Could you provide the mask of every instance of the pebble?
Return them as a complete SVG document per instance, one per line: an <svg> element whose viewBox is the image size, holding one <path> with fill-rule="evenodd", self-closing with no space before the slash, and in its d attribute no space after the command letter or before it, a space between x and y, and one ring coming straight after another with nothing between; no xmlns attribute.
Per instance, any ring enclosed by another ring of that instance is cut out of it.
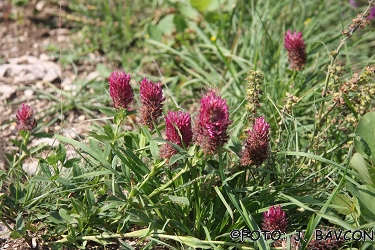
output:
<svg viewBox="0 0 375 250"><path fill-rule="evenodd" d="M77 119L78 122L82 122L85 121L85 115L80 115Z"/></svg>
<svg viewBox="0 0 375 250"><path fill-rule="evenodd" d="M31 176L35 174L38 164L38 161L34 160L36 161L33 161L29 163L24 163L22 166L22 167L26 173Z"/></svg>
<svg viewBox="0 0 375 250"><path fill-rule="evenodd" d="M9 98L16 92L16 88L13 86L12 86L1 84L0 87L0 91L1 95L0 96L0 100L4 100Z"/></svg>
<svg viewBox="0 0 375 250"><path fill-rule="evenodd" d="M40 53L39 59L45 61L49 61L50 59L50 58L47 54L43 53L41 55Z"/></svg>
<svg viewBox="0 0 375 250"><path fill-rule="evenodd" d="M27 98L31 98L33 95L34 91L30 89L28 89L24 91L24 96Z"/></svg>

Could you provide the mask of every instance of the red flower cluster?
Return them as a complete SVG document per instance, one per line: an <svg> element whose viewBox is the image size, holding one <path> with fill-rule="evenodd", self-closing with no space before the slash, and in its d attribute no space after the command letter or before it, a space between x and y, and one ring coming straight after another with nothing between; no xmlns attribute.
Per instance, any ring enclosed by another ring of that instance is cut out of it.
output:
<svg viewBox="0 0 375 250"><path fill-rule="evenodd" d="M150 129L154 129L154 122L156 125L158 119L162 114L162 108L163 104L161 103L166 99L163 96L163 94L160 82L156 84L151 81L144 78L140 83L140 100L142 104L140 109L142 118L142 124L146 126L147 125Z"/></svg>
<svg viewBox="0 0 375 250"><path fill-rule="evenodd" d="M196 140L197 144L201 146L205 154L213 154L218 148L223 146L223 144L227 142L228 138L227 130L229 125L230 125L228 107L226 104L226 101L216 94L214 90L209 90L207 94L200 99L201 105L198 118L198 122L196 128Z"/></svg>
<svg viewBox="0 0 375 250"><path fill-rule="evenodd" d="M304 41L302 37L302 32L298 32L298 34L295 30L292 34L289 29L285 35L284 41L284 45L288 53L289 61L291 65L291 68L297 70L302 70L307 60L307 55L305 49L305 45Z"/></svg>
<svg viewBox="0 0 375 250"><path fill-rule="evenodd" d="M191 143L193 134L191 126L191 119L190 115L186 112L178 111L169 111L165 117L166 127L165 131L166 135L166 139L170 142L175 144L181 147L186 147ZM162 158L168 159L178 151L169 144L164 144L160 152Z"/></svg>
<svg viewBox="0 0 375 250"><path fill-rule="evenodd" d="M282 210L280 205L278 206L272 206L268 211L264 212L263 217L262 229L264 230L273 231L277 231L286 232L286 230L288 226L288 222L286 217L286 213Z"/></svg>
<svg viewBox="0 0 375 250"><path fill-rule="evenodd" d="M229 136L227 131L230 124L228 107L225 100L218 95L216 90L209 89L205 95L200 100L201 105L194 130L194 135L192 129L191 118L188 113L180 111L172 112L168 112L165 117L166 129L166 140L181 147L188 147L194 136L194 140L201 148L205 154L213 154L228 141ZM256 119L252 130L249 130L249 136L247 140L244 144L245 148L241 154L241 165L261 165L269 155L269 125L262 116L261 118ZM163 103L165 100L160 82L155 83L145 78L140 83L140 101L141 105L140 110L142 124L153 129L163 111ZM134 98L134 94L130 84L130 75L122 71L114 71L109 78L110 92L115 108L127 108ZM169 144L165 144L161 149L160 153L163 158L168 159L178 151Z"/></svg>
<svg viewBox="0 0 375 250"><path fill-rule="evenodd" d="M255 120L253 125L252 130L248 130L248 137L244 144L244 149L241 154L241 166L254 165L259 166L268 158L269 154L269 144L270 140L269 135L269 130L270 126L266 121L265 123L264 117L260 117Z"/></svg>
<svg viewBox="0 0 375 250"><path fill-rule="evenodd" d="M108 79L109 83L109 92L111 97L113 101L113 106L116 108L120 108L127 109L129 104L134 100L134 94L132 89L130 85L130 74L126 74L125 72L121 71L114 71L110 76Z"/></svg>
<svg viewBox="0 0 375 250"><path fill-rule="evenodd" d="M22 104L22 108L19 110L18 111L16 116L17 120L16 122L17 124L17 129L20 130L26 130L30 131L36 127L37 125L37 123L34 117L34 113L30 106L28 105Z"/></svg>

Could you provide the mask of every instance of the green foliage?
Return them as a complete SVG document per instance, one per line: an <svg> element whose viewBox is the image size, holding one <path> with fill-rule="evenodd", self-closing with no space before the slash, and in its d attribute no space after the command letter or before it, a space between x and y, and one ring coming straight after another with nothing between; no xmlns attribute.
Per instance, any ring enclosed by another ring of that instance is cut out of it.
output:
<svg viewBox="0 0 375 250"><path fill-rule="evenodd" d="M361 155L367 159L371 159L373 163L374 161L375 163L375 112L370 112L363 116L358 123L355 133L356 133L355 143L356 149Z"/></svg>

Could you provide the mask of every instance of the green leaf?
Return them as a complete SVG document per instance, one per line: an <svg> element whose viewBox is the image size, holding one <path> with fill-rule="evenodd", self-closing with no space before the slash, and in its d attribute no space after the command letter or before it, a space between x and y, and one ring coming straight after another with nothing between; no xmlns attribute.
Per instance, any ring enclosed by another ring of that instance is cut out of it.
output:
<svg viewBox="0 0 375 250"><path fill-rule="evenodd" d="M178 203L189 206L190 203L189 202L188 198L184 197L169 195L168 196L168 197L172 202L177 203Z"/></svg>
<svg viewBox="0 0 375 250"><path fill-rule="evenodd" d="M66 210L62 208L59 211L59 215L67 222L71 224L78 224L78 221L76 219L69 215L68 214L67 210Z"/></svg>
<svg viewBox="0 0 375 250"><path fill-rule="evenodd" d="M228 21L230 16L226 13L219 13L215 11L210 11L205 14L205 19L210 23L219 22L217 21L223 20L223 22L227 22Z"/></svg>
<svg viewBox="0 0 375 250"><path fill-rule="evenodd" d="M48 177L51 177L52 176L50 168L48 165L48 164L45 163L45 160L40 160L40 164L39 165L42 172L43 173Z"/></svg>
<svg viewBox="0 0 375 250"><path fill-rule="evenodd" d="M107 68L104 64L97 64L96 69L101 76L107 78L109 77L111 73L111 69Z"/></svg>
<svg viewBox="0 0 375 250"><path fill-rule="evenodd" d="M169 159L169 164L172 165L176 163L178 161L186 158L186 155L178 154L178 153L174 155Z"/></svg>
<svg viewBox="0 0 375 250"><path fill-rule="evenodd" d="M56 178L56 181L65 186L69 186L73 184L72 183L66 179L61 177L57 177L59 178Z"/></svg>
<svg viewBox="0 0 375 250"><path fill-rule="evenodd" d="M15 239L23 238L22 237L20 233L16 231L12 231L10 235L10 238Z"/></svg>
<svg viewBox="0 0 375 250"><path fill-rule="evenodd" d="M47 220L56 224L59 224L65 221L63 219L56 211L53 211L49 213L49 217L47 217Z"/></svg>
<svg viewBox="0 0 375 250"><path fill-rule="evenodd" d="M22 215L22 213L19 213L16 218L16 230L18 231L22 231L24 227L24 221Z"/></svg>
<svg viewBox="0 0 375 250"><path fill-rule="evenodd" d="M116 113L116 112L113 108L103 107L104 108L99 108L99 111L104 114L109 116L114 117Z"/></svg>
<svg viewBox="0 0 375 250"><path fill-rule="evenodd" d="M49 178L45 177L38 176L34 176L31 180L32 181L41 181L48 182L51 180Z"/></svg>
<svg viewBox="0 0 375 250"><path fill-rule="evenodd" d="M89 189L88 188L85 192L87 201L90 208L94 207L96 203L94 195L94 193Z"/></svg>
<svg viewBox="0 0 375 250"><path fill-rule="evenodd" d="M120 176L117 172L112 169L110 164L103 156L103 151L101 150L99 145L95 142L91 140L90 141L90 146L94 148L91 148L84 144L74 140L73 139L58 135L54 135L59 141L71 144L72 145L81 148L82 150L90 155L101 163L103 164L103 166L110 170L117 176Z"/></svg>
<svg viewBox="0 0 375 250"><path fill-rule="evenodd" d="M191 6L195 8L201 12L204 12L207 8L209 5L211 1L212 0L190 0Z"/></svg>
<svg viewBox="0 0 375 250"><path fill-rule="evenodd" d="M232 219L232 224L234 220L233 214L233 211L229 204L226 201L224 197L220 191L220 189L216 186L215 185L214 189L223 203L227 210L229 214Z"/></svg>
<svg viewBox="0 0 375 250"><path fill-rule="evenodd" d="M360 177L367 183L374 186L375 182L375 169L366 163L362 155L358 153L355 153L351 159L350 162L350 166L354 169L358 171Z"/></svg>
<svg viewBox="0 0 375 250"><path fill-rule="evenodd" d="M106 170L102 170L104 171L98 171L90 172L74 177L73 179L87 178L96 177L101 175L105 175L112 174L112 171Z"/></svg>
<svg viewBox="0 0 375 250"><path fill-rule="evenodd" d="M120 126L120 124L124 121L125 117L133 113L131 112L130 112L126 109L120 108L122 109L117 110L115 115L114 118L114 124L117 124L115 125Z"/></svg>
<svg viewBox="0 0 375 250"><path fill-rule="evenodd" d="M62 165L66 168L70 168L74 166L73 165L77 164L82 160L78 158L73 158L68 160Z"/></svg>
<svg viewBox="0 0 375 250"><path fill-rule="evenodd" d="M370 112L363 116L358 123L357 127L355 132L357 136L354 141L356 150L358 152L365 158L368 159L372 156L372 161L375 162L375 112Z"/></svg>
<svg viewBox="0 0 375 250"><path fill-rule="evenodd" d="M58 148L56 152L56 159L61 162L65 162L66 156L66 150L64 145L63 144L59 144Z"/></svg>
<svg viewBox="0 0 375 250"><path fill-rule="evenodd" d="M174 25L174 14L171 14L167 15L159 21L158 25L157 26L163 33L164 34L171 34L174 30L175 26Z"/></svg>
<svg viewBox="0 0 375 250"><path fill-rule="evenodd" d="M182 33L187 27L186 21L185 20L183 16L179 14L175 14L173 20L175 26L177 31Z"/></svg>
<svg viewBox="0 0 375 250"><path fill-rule="evenodd" d="M365 220L369 222L373 221L375 217L375 188L374 188L369 185L354 186L353 184L349 183L347 185L347 189L357 198L359 205L361 213Z"/></svg>
<svg viewBox="0 0 375 250"><path fill-rule="evenodd" d="M332 200L332 204L335 205L340 206L340 208L335 208L340 214L347 215L351 213L351 210L352 202L348 196L349 195L343 194L336 194Z"/></svg>
<svg viewBox="0 0 375 250"><path fill-rule="evenodd" d="M154 141L150 141L150 150L153 157L154 158L160 157L159 156L159 149L157 143Z"/></svg>
<svg viewBox="0 0 375 250"><path fill-rule="evenodd" d="M178 4L176 8L177 8L178 13L182 13L180 14L184 16L182 17L185 17L189 19L193 19L198 17L200 15L198 11L190 5L186 4Z"/></svg>
<svg viewBox="0 0 375 250"><path fill-rule="evenodd" d="M114 134L111 126L109 125L104 125L103 128L105 132L108 136L110 139L111 140L115 139L114 138Z"/></svg>
<svg viewBox="0 0 375 250"><path fill-rule="evenodd" d="M46 132L39 132L37 133L33 133L33 136L36 138L52 138L53 136L53 134L50 134Z"/></svg>
<svg viewBox="0 0 375 250"><path fill-rule="evenodd" d="M147 28L147 32L150 38L152 39L160 42L162 39L162 32L157 26L153 25L149 25Z"/></svg>

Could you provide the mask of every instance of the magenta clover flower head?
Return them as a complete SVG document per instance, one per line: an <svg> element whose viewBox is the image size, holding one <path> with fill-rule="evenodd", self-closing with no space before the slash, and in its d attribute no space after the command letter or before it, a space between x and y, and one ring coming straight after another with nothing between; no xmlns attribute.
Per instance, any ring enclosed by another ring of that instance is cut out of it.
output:
<svg viewBox="0 0 375 250"><path fill-rule="evenodd" d="M241 165L245 166L250 165L254 165L259 166L268 158L269 154L269 148L270 136L269 138L270 125L265 121L264 117L260 117L255 119L255 121L251 130L248 130L248 137L244 144L244 149L241 154Z"/></svg>
<svg viewBox="0 0 375 250"><path fill-rule="evenodd" d="M196 135L195 135L197 144L201 146L204 153L207 154L213 154L218 148L223 146L228 140L228 136L227 132L228 126L232 123L229 119L228 107L225 100L218 96L214 90L209 90L200 100L201 104L196 127Z"/></svg>
<svg viewBox="0 0 375 250"><path fill-rule="evenodd" d="M17 120L16 122L17 124L17 129L20 130L25 130L30 131L36 127L37 125L37 123L34 117L34 113L30 106L28 105L22 104L22 108L19 110L18 111L16 116Z"/></svg>
<svg viewBox="0 0 375 250"><path fill-rule="evenodd" d="M287 219L286 214L282 209L280 205L278 206L271 206L268 211L264 212L263 214L263 218L262 229L264 230L273 231L277 231L286 232L287 226L288 228L288 223Z"/></svg>
<svg viewBox="0 0 375 250"><path fill-rule="evenodd" d="M375 16L375 7L373 7L370 11L370 13L368 17L369 20L372 20Z"/></svg>
<svg viewBox="0 0 375 250"><path fill-rule="evenodd" d="M130 74L127 74L123 71L113 71L108 79L109 83L109 92L111 97L113 101L113 105L115 108L119 108L128 109L129 104L134 100L134 93L130 84L130 80L131 80Z"/></svg>
<svg viewBox="0 0 375 250"><path fill-rule="evenodd" d="M288 53L289 62L291 66L292 69L298 70L302 70L307 60L307 55L305 49L305 45L304 41L302 37L302 32L298 32L298 34L295 30L292 34L289 29L285 35L284 41L284 45Z"/></svg>
<svg viewBox="0 0 375 250"><path fill-rule="evenodd" d="M166 140L175 144L181 147L188 147L188 146L192 140L193 135L191 123L191 119L190 115L186 112L180 111L168 111L166 116L164 117L166 124ZM167 143L168 144L164 144L160 152L162 158L169 159L173 155L177 153L177 150Z"/></svg>
<svg viewBox="0 0 375 250"><path fill-rule="evenodd" d="M163 103L162 103L165 99L162 92L161 83L159 82L156 84L151 81L144 78L140 83L140 94L141 108L142 124L146 126L147 125L150 129L154 129L154 123L156 123L158 118L162 115L162 111Z"/></svg>

